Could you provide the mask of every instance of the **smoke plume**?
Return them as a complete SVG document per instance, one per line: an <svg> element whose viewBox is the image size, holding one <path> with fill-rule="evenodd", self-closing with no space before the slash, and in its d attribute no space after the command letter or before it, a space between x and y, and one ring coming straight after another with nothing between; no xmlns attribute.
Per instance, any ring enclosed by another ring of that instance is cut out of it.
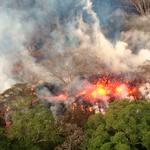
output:
<svg viewBox="0 0 150 150"><path fill-rule="evenodd" d="M150 35L146 28L149 26L149 21L148 17L140 17L136 15L129 15L128 13L116 6L117 0L113 1L108 0L106 1L82 0L84 1L76 0L66 0L62 2L61 0L31 0L33 1L23 0L22 1L14 0L10 1L6 0L0 3L0 50L1 50L0 55L0 82L1 80L0 92L4 91L8 87L16 82L31 82L36 83L44 81L54 81L54 77L57 77L61 82L65 79L57 75L66 69L59 67L59 70L57 65L49 70L46 64L53 64L51 63L40 63L46 60L48 62L54 60L51 58L52 52L54 56L56 56L65 54L65 50L66 48L73 52L75 51L89 53L80 58L80 62L81 62L82 58L85 63L81 66L86 70L77 72L75 72L73 77L70 78L67 84L79 76L86 75L87 72L100 73L100 69L95 69L97 68L96 64L100 65L102 62L102 66L109 70L118 73L134 71L138 65L142 64L145 60L149 59L150 53L150 47L149 43ZM69 60L74 61L75 55L69 59L64 59L64 66L70 64ZM78 69L82 63L79 63L77 67L70 66L70 72ZM94 58L101 60L98 64ZM40 56L35 54L39 52ZM59 63L59 57L56 57ZM142 24L146 24L144 28ZM65 76L70 75L66 73ZM86 68L83 66L89 66ZM47 94L47 92L43 91Z"/></svg>

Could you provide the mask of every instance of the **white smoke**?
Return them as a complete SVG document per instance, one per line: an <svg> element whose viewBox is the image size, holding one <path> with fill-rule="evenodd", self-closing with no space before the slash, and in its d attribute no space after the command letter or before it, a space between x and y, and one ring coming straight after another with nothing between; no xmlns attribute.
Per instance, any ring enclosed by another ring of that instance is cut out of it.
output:
<svg viewBox="0 0 150 150"><path fill-rule="evenodd" d="M149 32L145 33L147 30L147 25L144 26L144 31L138 30L138 27L146 23L149 24L148 18L144 17L137 17L134 16L129 19L134 19L133 24L129 21L127 13L119 9L114 12L109 18L111 17L111 22L113 22L113 18L120 18L116 24L124 23L130 30L122 32L120 37L115 44L110 42L111 41L104 36L105 31L101 27L101 21L98 17L98 13L93 10L93 5L91 0L77 1L69 1L64 4L63 7L60 4L50 0L45 0L41 3L40 1L30 2L24 0L13 6L9 1L2 2L0 14L0 38L1 42L0 47L1 50L0 57L1 60L2 58L0 72L1 70L1 77L0 79L1 83L0 92L1 92L16 82L31 82L30 77L35 78L42 81L47 80L54 80L50 76L50 71L43 66L36 62L37 60L30 55L27 48L25 47L25 43L28 43L31 38L38 28L42 28L47 37L46 41L49 40L51 45L42 53L44 58L49 58L52 50L63 53L65 47L71 47L72 49L76 49L84 51L88 51L89 55L87 63L89 65L88 69L93 67L92 62L90 66L91 57L96 57L103 60L103 61L108 69L117 73L129 71L134 71L138 65L142 64L146 59L149 59L150 53L150 49L149 42L150 36ZM21 63L23 66L23 70L16 75L15 76L12 72L15 63ZM70 9L70 5L75 7L72 12ZM138 46L137 51L134 50L136 44ZM99 73L99 69L92 73ZM43 25L48 23L49 28ZM26 9L25 5L30 6ZM134 26L136 26L136 30L134 30ZM70 12L67 11L69 7ZM33 7L35 9L30 9ZM81 87L76 87L79 89ZM11 6L11 9L8 7ZM138 19L140 18L140 22Z"/></svg>
<svg viewBox="0 0 150 150"><path fill-rule="evenodd" d="M3 55L1 55L0 58L1 65L0 66L0 83L1 81L0 88L0 93L4 91L2 90L9 88L10 86L10 85L15 83L15 79L14 81L11 77L11 71L10 70L11 68L7 61Z"/></svg>
<svg viewBox="0 0 150 150"><path fill-rule="evenodd" d="M128 49L128 43L118 40L114 46L110 41L106 39L102 32L100 28L99 21L96 15L92 10L90 1L88 0L86 10L87 8L88 13L90 13L95 21L96 22L91 25L93 26L90 26L84 22L82 17L81 15L78 19L78 28L75 32L81 42L81 45L78 47L81 49L89 49L93 52L95 52L95 55L100 57L98 58L103 58L104 61L110 69L111 70L116 72L117 73L129 71L134 71L138 65L142 64L145 60L149 60L150 52L150 50L141 48L138 53L134 54L132 49ZM87 34L89 32L93 32L92 37ZM134 43L135 45L135 41L133 41Z"/></svg>

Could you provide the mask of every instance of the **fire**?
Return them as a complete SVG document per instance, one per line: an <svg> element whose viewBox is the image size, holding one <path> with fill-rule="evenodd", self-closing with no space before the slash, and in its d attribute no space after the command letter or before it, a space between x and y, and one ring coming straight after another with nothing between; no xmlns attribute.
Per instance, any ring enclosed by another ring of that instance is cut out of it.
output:
<svg viewBox="0 0 150 150"><path fill-rule="evenodd" d="M92 78L92 80L91 84L86 84L88 85L84 86L85 88L85 90L80 93L76 95L76 97L81 96L86 96L86 98L87 98L92 101L92 100L96 99L103 100L101 99L105 96L110 98L112 97L115 101L115 95L121 96L122 95L121 93L125 91L129 94L125 96L133 96L136 100L135 91L136 91L135 87L131 87L136 84L135 83L125 78L120 77L117 75L113 73L111 75L107 74L101 75L98 77ZM121 99L123 98L121 97L119 98ZM120 97L116 97L118 98ZM119 94L121 95L118 95Z"/></svg>
<svg viewBox="0 0 150 150"><path fill-rule="evenodd" d="M77 106L77 103L73 103L73 108L72 106L73 111Z"/></svg>
<svg viewBox="0 0 150 150"><path fill-rule="evenodd" d="M66 100L66 96L62 94L59 95L55 97L58 98L56 99Z"/></svg>
<svg viewBox="0 0 150 150"><path fill-rule="evenodd" d="M90 95L94 98L96 98L102 95L106 95L110 93L110 90L105 89L104 90L103 85L97 85L96 89L89 94Z"/></svg>
<svg viewBox="0 0 150 150"><path fill-rule="evenodd" d="M5 119L6 127L10 127L9 126L11 123L11 121L7 121L7 119Z"/></svg>
<svg viewBox="0 0 150 150"><path fill-rule="evenodd" d="M92 107L89 107L89 110L90 112L94 110L93 109Z"/></svg>
<svg viewBox="0 0 150 150"><path fill-rule="evenodd" d="M84 91L75 96L77 97L81 95L85 95L86 93L86 91Z"/></svg>
<svg viewBox="0 0 150 150"><path fill-rule="evenodd" d="M8 128L11 123L11 121L7 121L7 118L5 118L6 128L7 126ZM6 112L8 112L9 110L6 106ZM5 117L6 115L6 114L5 112Z"/></svg>
<svg viewBox="0 0 150 150"><path fill-rule="evenodd" d="M129 91L130 94L134 93L132 92L134 91Z"/></svg>
<svg viewBox="0 0 150 150"><path fill-rule="evenodd" d="M119 92L119 93L123 91L124 90L120 88L116 88L116 91Z"/></svg>
<svg viewBox="0 0 150 150"><path fill-rule="evenodd" d="M34 88L32 86L31 91L34 91Z"/></svg>
<svg viewBox="0 0 150 150"><path fill-rule="evenodd" d="M32 101L34 102L33 103L39 100L40 99L36 99Z"/></svg>
<svg viewBox="0 0 150 150"><path fill-rule="evenodd" d="M82 104L81 106L81 110L84 111L83 106Z"/></svg>

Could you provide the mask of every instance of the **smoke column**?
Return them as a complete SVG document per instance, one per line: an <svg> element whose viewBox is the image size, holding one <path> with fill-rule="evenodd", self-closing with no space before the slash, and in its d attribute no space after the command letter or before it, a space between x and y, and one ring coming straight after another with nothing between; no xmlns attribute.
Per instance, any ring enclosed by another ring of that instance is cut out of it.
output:
<svg viewBox="0 0 150 150"><path fill-rule="evenodd" d="M43 51L42 55L44 59L48 59L53 51L56 53L64 53L65 48L75 49L87 51L87 49L91 57L94 55L103 60L106 68L117 73L129 71L134 71L135 68L149 58L150 54L150 46L148 43L150 36L149 32L146 33L146 26L143 31L137 27L139 18L141 23L149 24L148 18L143 18L134 14L129 16L127 12L125 12L119 8L114 8L118 0L112 1L109 0L105 1L102 0L98 2L91 0L82 0L84 1L76 0L66 0L62 2L61 0L31 0L33 1L23 0L22 1L14 0L10 1L6 0L0 3L0 55L1 64L0 71L0 79L1 83L0 88L0 92L2 92L12 84L19 82L30 82L31 74L40 80L54 80L49 77L49 72L44 65L37 63L38 60L30 55L27 47L32 43L32 39L38 41L35 50L43 47L43 43L50 43L50 46ZM12 73L16 64L21 64L22 68L20 72L16 74ZM129 21L134 19L135 24L133 24ZM142 39L137 44L137 38ZM93 68L92 63L89 68Z"/></svg>

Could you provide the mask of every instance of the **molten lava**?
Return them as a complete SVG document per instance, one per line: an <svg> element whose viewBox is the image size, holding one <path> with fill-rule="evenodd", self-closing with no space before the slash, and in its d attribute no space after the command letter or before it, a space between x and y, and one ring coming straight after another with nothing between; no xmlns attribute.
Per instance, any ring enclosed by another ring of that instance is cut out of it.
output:
<svg viewBox="0 0 150 150"><path fill-rule="evenodd" d="M66 100L66 96L62 94L59 95L54 98L56 98L62 100Z"/></svg>
<svg viewBox="0 0 150 150"><path fill-rule="evenodd" d="M133 81L129 81L127 78L123 78L113 73L111 75L105 74L103 76L101 75L96 77L92 77L92 79L88 80L91 82L83 87L86 88L83 91L76 95L76 97L82 96L86 96L90 101L95 101L95 99L103 100L104 97L110 100L121 99L126 98L131 96L135 98L133 99L137 99L135 94L136 92L135 83L133 79Z"/></svg>
<svg viewBox="0 0 150 150"><path fill-rule="evenodd" d="M7 120L7 118L5 118L6 127L10 127L9 126L12 122ZM10 110L6 107L6 112L7 112ZM6 114L5 112L5 117L6 115Z"/></svg>

